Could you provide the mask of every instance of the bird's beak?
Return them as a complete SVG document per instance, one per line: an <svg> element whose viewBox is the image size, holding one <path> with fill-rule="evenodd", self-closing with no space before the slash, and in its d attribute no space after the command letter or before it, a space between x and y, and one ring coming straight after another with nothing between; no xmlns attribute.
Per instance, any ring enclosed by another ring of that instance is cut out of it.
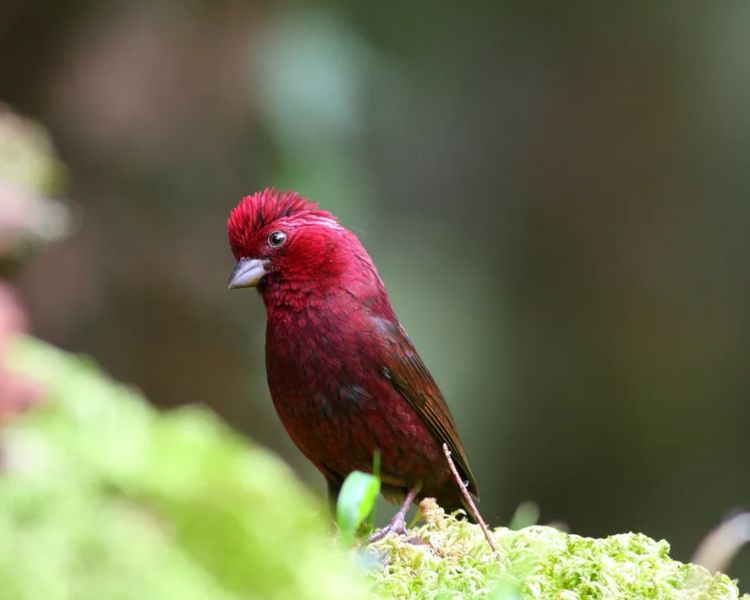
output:
<svg viewBox="0 0 750 600"><path fill-rule="evenodd" d="M266 267L267 261L260 259L241 259L237 264L230 277L227 288L232 289L248 287L255 287L258 283L268 272Z"/></svg>

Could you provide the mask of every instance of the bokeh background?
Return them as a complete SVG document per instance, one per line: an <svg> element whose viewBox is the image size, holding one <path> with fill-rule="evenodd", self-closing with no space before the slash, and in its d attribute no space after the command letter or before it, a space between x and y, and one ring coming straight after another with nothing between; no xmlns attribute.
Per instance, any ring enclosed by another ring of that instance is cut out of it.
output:
<svg viewBox="0 0 750 600"><path fill-rule="evenodd" d="M225 290L232 263L224 226L230 208L245 194L270 185L297 190L338 215L370 249L406 328L449 399L482 489L482 510L492 523L506 523L522 500L538 502L542 521L563 521L576 533L599 536L631 529L671 540L674 556L686 561L705 534L731 511L750 504L750 274L748 270L750 201L750 2L717 0L610 3L497 1L480 3L320 2L5 0L0 8L0 100L46 125L68 170L67 199L73 210L74 232L24 270L16 279L36 334L66 349L91 355L113 375L144 390L161 407L203 402L222 414L233 426L281 454L313 487L323 483L294 448L279 425L266 390L263 353L264 311L256 295ZM743 552L728 573L750 581L750 552Z"/></svg>

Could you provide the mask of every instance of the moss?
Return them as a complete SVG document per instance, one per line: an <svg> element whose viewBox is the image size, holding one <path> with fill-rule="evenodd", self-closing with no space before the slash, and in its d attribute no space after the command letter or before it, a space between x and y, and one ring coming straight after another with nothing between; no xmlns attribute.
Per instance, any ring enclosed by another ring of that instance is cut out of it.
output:
<svg viewBox="0 0 750 600"><path fill-rule="evenodd" d="M681 563L669 558L669 544L665 541L655 541L643 534L631 533L596 539L571 535L550 527L534 526L515 531L505 528L496 528L493 535L498 548L498 556L494 555L478 526L446 516L433 502L426 500L421 506L425 524L412 530L412 540L390 537L375 545L385 566L371 571L376 593L385 598L524 598L575 599L582 598L737 599L739 595L737 584L724 574L713 575L700 566Z"/></svg>
<svg viewBox="0 0 750 600"><path fill-rule="evenodd" d="M89 362L32 339L24 339L12 351L14 368L34 376L47 386L47 402L0 432L0 595L4 600L169 599L194 600L383 598L602 599L617 598L738 599L737 585L728 577L670 559L668 543L633 533L592 540L538 525L517 531L499 527L494 533L500 555L493 555L478 526L446 516L432 501L422 502L423 524L411 531L412 540L390 537L360 552L362 569L334 541L326 508L272 455L233 433L206 409L190 408L160 414L136 391L113 383Z"/></svg>
<svg viewBox="0 0 750 600"><path fill-rule="evenodd" d="M335 545L323 503L306 490L279 459L233 434L207 410L194 407L161 414L149 406L138 392L113 383L90 363L29 338L17 344L12 354L14 366L42 381L48 388L47 402L1 431L3 466L0 472L0 596L5 600L69 600L135 598L163 599L269 599L362 598L368 596L348 557Z"/></svg>

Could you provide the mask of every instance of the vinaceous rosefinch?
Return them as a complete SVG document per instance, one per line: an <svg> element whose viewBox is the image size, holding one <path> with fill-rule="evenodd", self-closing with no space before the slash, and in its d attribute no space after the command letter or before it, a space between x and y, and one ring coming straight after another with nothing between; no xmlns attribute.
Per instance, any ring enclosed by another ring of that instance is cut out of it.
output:
<svg viewBox="0 0 750 600"><path fill-rule="evenodd" d="M326 478L330 499L335 502L344 479L353 470L372 472L374 452L380 451L383 496L394 502L404 498L401 509L381 533L404 532L404 515L413 501L433 496L445 510L463 507L459 486L452 478L442 448L446 443L469 492L478 497L478 489L450 411L440 391L397 318L373 261L356 236L327 212L297 194L269 189L244 198L228 218L228 238L237 263L229 282L229 288L257 287L267 311L266 364L268 383L276 411L293 442Z"/></svg>

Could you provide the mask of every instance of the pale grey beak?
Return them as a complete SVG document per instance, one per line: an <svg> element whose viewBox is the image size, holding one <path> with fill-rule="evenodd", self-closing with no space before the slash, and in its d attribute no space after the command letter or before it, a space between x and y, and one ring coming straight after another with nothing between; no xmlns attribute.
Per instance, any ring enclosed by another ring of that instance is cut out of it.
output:
<svg viewBox="0 0 750 600"><path fill-rule="evenodd" d="M227 288L232 289L248 287L255 287L258 283L268 272L266 268L266 261L261 259L241 259L237 264L230 277Z"/></svg>

